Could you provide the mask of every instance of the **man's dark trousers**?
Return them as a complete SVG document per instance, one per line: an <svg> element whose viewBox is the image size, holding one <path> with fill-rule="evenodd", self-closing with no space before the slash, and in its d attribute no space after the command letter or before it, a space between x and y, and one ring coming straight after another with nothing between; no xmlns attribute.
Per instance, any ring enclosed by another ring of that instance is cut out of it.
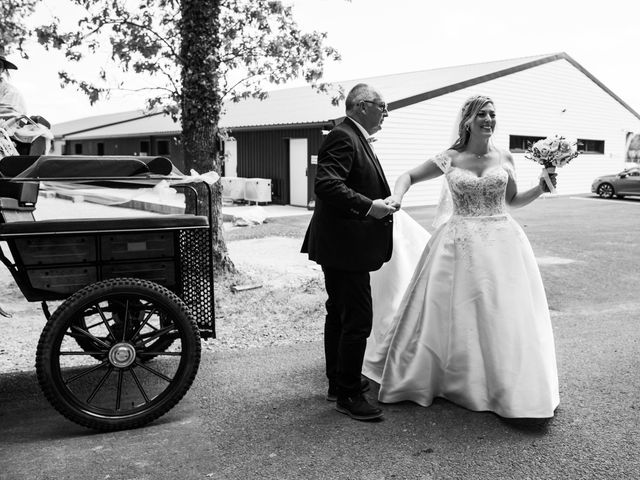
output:
<svg viewBox="0 0 640 480"><path fill-rule="evenodd" d="M361 371L367 340L372 328L372 304L369 272L352 272L335 269L323 266L325 285L328 296L326 304L327 315L326 315L324 339L327 376L331 386L335 386L339 396L356 396L361 390Z"/></svg>

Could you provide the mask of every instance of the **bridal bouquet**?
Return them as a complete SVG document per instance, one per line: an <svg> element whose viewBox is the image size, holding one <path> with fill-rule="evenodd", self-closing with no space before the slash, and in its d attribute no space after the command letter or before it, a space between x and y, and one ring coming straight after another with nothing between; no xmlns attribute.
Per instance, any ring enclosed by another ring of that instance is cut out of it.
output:
<svg viewBox="0 0 640 480"><path fill-rule="evenodd" d="M555 173L555 169L566 165L580 153L576 150L576 142L571 142L564 137L556 135L538 141L529 146L525 154L525 158L532 160L542 165L545 169L543 172L544 178L551 193L555 193L555 189L550 180L549 173Z"/></svg>

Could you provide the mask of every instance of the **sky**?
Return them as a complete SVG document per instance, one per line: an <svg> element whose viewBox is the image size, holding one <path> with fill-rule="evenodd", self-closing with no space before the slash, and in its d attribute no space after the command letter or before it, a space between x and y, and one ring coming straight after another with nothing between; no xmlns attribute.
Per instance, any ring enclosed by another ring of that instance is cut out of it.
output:
<svg viewBox="0 0 640 480"><path fill-rule="evenodd" d="M568 54L636 111L640 113L640 90L638 56L640 41L640 2L632 0L484 0L295 0L283 0L293 5L294 17L302 29L327 32L326 43L341 52L342 61L325 66L325 81L335 81L562 52ZM11 81L25 94L29 115L41 115L55 123L91 116L144 108L144 98L138 94L114 94L110 99L91 106L87 98L72 87L60 88L57 72L70 65L59 52L47 52L37 44L29 45L29 60L24 60L15 55L9 57L20 69L12 73ZM31 22L44 21L54 14L72 22L72 12L62 8L66 0L44 0ZM95 65L87 64L81 66L71 65L71 71L94 71ZM291 86L303 85L303 81L296 81ZM124 78L120 72L113 70L114 75Z"/></svg>

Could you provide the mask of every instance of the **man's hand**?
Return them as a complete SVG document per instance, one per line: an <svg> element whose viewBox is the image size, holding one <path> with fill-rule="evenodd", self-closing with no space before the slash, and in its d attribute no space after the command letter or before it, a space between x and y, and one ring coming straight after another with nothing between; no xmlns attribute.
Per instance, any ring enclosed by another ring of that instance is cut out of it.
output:
<svg viewBox="0 0 640 480"><path fill-rule="evenodd" d="M393 214L396 210L392 207L386 204L384 199L377 199L373 201L373 202L370 210L368 214L370 216L377 219L381 219L385 217L390 214Z"/></svg>

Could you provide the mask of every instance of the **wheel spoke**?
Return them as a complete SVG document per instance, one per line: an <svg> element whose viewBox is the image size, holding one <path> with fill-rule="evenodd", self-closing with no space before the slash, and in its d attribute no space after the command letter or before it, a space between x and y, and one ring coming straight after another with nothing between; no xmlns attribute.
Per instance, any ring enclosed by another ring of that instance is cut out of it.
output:
<svg viewBox="0 0 640 480"><path fill-rule="evenodd" d="M137 361L136 360L135 365L142 368L155 375L169 383L171 383L173 379L172 379L161 373Z"/></svg>
<svg viewBox="0 0 640 480"><path fill-rule="evenodd" d="M110 326L107 318L103 311L101 306L98 303L97 308L97 309L102 320L102 322L105 326L112 338L115 340L115 335Z"/></svg>
<svg viewBox="0 0 640 480"><path fill-rule="evenodd" d="M99 364L89 368L65 380L64 381L65 385L67 385L86 375L95 371L109 364L106 360Z"/></svg>
<svg viewBox="0 0 640 480"><path fill-rule="evenodd" d="M104 355L106 351L67 351L65 352L60 352L59 355L62 356L82 355L83 356L93 356Z"/></svg>
<svg viewBox="0 0 640 480"><path fill-rule="evenodd" d="M102 320L100 320L90 325L86 325L87 332L88 331L89 331L97 326L102 324Z"/></svg>
<svg viewBox="0 0 640 480"><path fill-rule="evenodd" d="M117 390L116 395L116 406L115 410L118 411L120 410L122 393L123 373L123 369L119 369L118 372Z"/></svg>
<svg viewBox="0 0 640 480"><path fill-rule="evenodd" d="M110 347L107 343L91 334L91 333L81 328L76 325L71 325L71 332L65 332L65 334L75 339L82 338L83 336L88 338L98 345L103 347L108 350Z"/></svg>
<svg viewBox="0 0 640 480"><path fill-rule="evenodd" d="M152 315L158 311L155 309L151 309L147 314L144 319L131 337L131 341L133 342L140 332L148 322ZM155 329L152 325L148 325L152 328Z"/></svg>
<svg viewBox="0 0 640 480"><path fill-rule="evenodd" d="M156 351L139 351L138 353L137 351L137 356L181 356L183 352L178 352Z"/></svg>
<svg viewBox="0 0 640 480"><path fill-rule="evenodd" d="M147 337L140 337L141 341L142 339L142 344L145 345L151 341L166 335L170 333L171 332L176 330L175 325L171 325L160 329L154 332Z"/></svg>
<svg viewBox="0 0 640 480"><path fill-rule="evenodd" d="M144 389L135 372L132 368L131 370L129 370L140 392L145 400L145 404L150 402L150 400Z"/></svg>
<svg viewBox="0 0 640 480"><path fill-rule="evenodd" d="M127 299L126 301L123 322L123 333L121 342L122 341L123 342L126 340L127 322L128 317L129 313L129 300Z"/></svg>
<svg viewBox="0 0 640 480"><path fill-rule="evenodd" d="M87 399L85 403L90 404L93 399L98 392L102 387L106 381L108 377L114 369L114 367L110 365L107 371L98 384L94 389L89 397Z"/></svg>

